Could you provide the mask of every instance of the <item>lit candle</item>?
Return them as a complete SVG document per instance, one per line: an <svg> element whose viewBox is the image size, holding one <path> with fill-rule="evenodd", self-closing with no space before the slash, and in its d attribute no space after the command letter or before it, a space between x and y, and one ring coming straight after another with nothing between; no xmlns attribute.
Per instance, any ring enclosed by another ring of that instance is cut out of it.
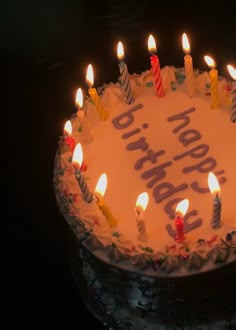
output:
<svg viewBox="0 0 236 330"><path fill-rule="evenodd" d="M88 92L94 103L100 119L104 121L108 119L109 116L107 111L105 109L97 92L95 88L93 88L94 78L93 69L91 64L89 64L87 69L86 80L87 83L89 87Z"/></svg>
<svg viewBox="0 0 236 330"><path fill-rule="evenodd" d="M232 108L231 121L235 123L236 123L236 69L231 65L227 65L228 70L233 80L234 80L232 84L232 92L231 90L232 96Z"/></svg>
<svg viewBox="0 0 236 330"><path fill-rule="evenodd" d="M119 41L118 43L117 50L117 56L119 60L120 78L120 80L121 86L125 93L126 98L126 102L129 104L133 103L135 100L132 94L131 86L129 78L129 75L126 63L124 61L124 51L122 42Z"/></svg>
<svg viewBox="0 0 236 330"><path fill-rule="evenodd" d="M77 112L77 117L80 112L81 114L81 111L80 111L83 107L83 96L82 89L80 88L78 88L76 94L75 103L77 107L78 111Z"/></svg>
<svg viewBox="0 0 236 330"><path fill-rule="evenodd" d="M160 64L158 56L155 54L156 50L156 45L154 37L151 35L149 35L148 42L148 49L149 49L151 65L154 78L155 88L156 86L156 92L157 96L162 97L165 95L165 91L164 91L162 79L161 74Z"/></svg>
<svg viewBox="0 0 236 330"><path fill-rule="evenodd" d="M194 95L194 89L193 78L194 80L193 69L192 57L190 54L190 45L186 34L184 32L182 38L182 43L183 49L186 55L184 57L185 73L185 77L186 89L189 97L192 98Z"/></svg>
<svg viewBox="0 0 236 330"><path fill-rule="evenodd" d="M70 120L67 120L64 126L64 140L66 144L67 144L71 152L75 151L74 150L75 145L75 141L73 137L72 136L72 125Z"/></svg>
<svg viewBox="0 0 236 330"><path fill-rule="evenodd" d="M78 88L76 95L76 97L75 102L78 109L77 113L77 117L80 125L79 130L82 134L80 137L84 140L81 141L88 143L89 143L92 141L93 137L91 132L91 128L85 114L85 112L83 109L83 93L81 88Z"/></svg>
<svg viewBox="0 0 236 330"><path fill-rule="evenodd" d="M215 175L211 172L210 172L208 176L208 185L213 197L213 204L212 217L211 222L212 228L216 228L220 227L221 217L221 198L220 194L221 192L219 184L217 179Z"/></svg>
<svg viewBox="0 0 236 330"><path fill-rule="evenodd" d="M213 109L217 107L219 102L218 99L218 70L216 69L215 68L216 65L214 60L210 57L206 55L204 58L209 67L211 68L210 73L211 91L211 108Z"/></svg>
<svg viewBox="0 0 236 330"><path fill-rule="evenodd" d="M84 111L82 110L83 104L83 95L81 87L80 89L79 87L76 94L75 103L78 109L77 114L77 116L79 120L80 126L80 130L81 132L82 128L84 120Z"/></svg>
<svg viewBox="0 0 236 330"><path fill-rule="evenodd" d="M175 220L176 238L177 241L182 242L184 239L184 216L186 213L189 206L189 201L188 199L184 199L177 205L175 214L176 214Z"/></svg>
<svg viewBox="0 0 236 330"><path fill-rule="evenodd" d="M83 162L83 153L82 148L80 143L78 143L75 148L74 151L72 159L72 164L74 165L75 171L75 176L78 183L80 187L81 191L83 195L83 199L88 203L92 202L93 200L93 194L91 193L90 192L81 169Z"/></svg>
<svg viewBox="0 0 236 330"><path fill-rule="evenodd" d="M147 241L148 239L147 231L146 230L146 226L143 215L148 203L149 199L148 193L146 192L144 192L140 194L137 199L135 209L136 216L136 220L138 231L138 239L141 241Z"/></svg>
<svg viewBox="0 0 236 330"><path fill-rule="evenodd" d="M96 201L97 204L99 208L105 217L108 223L111 227L115 227L117 224L117 220L112 214L109 208L106 204L103 198L104 195L106 190L107 184L107 177L106 173L103 173L100 177L95 188L94 194Z"/></svg>

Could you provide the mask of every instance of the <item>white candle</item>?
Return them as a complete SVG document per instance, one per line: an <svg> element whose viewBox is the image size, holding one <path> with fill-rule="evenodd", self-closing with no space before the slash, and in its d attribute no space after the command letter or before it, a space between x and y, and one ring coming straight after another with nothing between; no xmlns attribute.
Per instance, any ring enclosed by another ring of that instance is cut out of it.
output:
<svg viewBox="0 0 236 330"><path fill-rule="evenodd" d="M231 76L234 80L232 84L232 92L231 90L232 98L232 106L231 121L235 123L236 123L236 69L231 65L227 65L228 70Z"/></svg>
<svg viewBox="0 0 236 330"><path fill-rule="evenodd" d="M220 227L221 221L221 198L220 194L221 192L219 184L217 179L215 175L211 172L210 172L208 176L208 185L213 197L213 201L212 216L211 222L212 228L216 228Z"/></svg>

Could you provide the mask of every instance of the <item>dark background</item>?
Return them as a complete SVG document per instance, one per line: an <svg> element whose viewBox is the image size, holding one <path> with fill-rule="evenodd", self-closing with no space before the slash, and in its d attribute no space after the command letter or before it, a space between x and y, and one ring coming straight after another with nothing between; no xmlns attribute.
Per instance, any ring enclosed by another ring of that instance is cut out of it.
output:
<svg viewBox="0 0 236 330"><path fill-rule="evenodd" d="M116 55L117 42L121 39L125 48L125 57L130 73L138 73L149 68L150 63L147 47L147 38L150 33L154 34L157 44L157 51L162 66L168 65L183 66L183 54L181 42L182 33L186 32L190 39L194 66L200 69L207 69L203 56L208 53L215 59L220 75L229 75L225 66L229 63L236 65L236 27L235 23L236 5L235 0L218 3L214 1L134 1L65 1L13 0L2 3L0 28L1 62L1 74L7 87L6 104L2 102L2 113L7 113L9 119L1 124L7 131L3 139L8 161L8 195L7 216L3 219L7 226L7 273L8 295L10 299L8 324L14 322L20 327L34 329L89 329L93 326L97 329L103 329L99 322L89 313L82 303L70 270L67 255L67 242L69 229L56 204L52 183L54 159L58 138L62 133L65 122L75 110L74 106L75 92L79 86L86 90L85 79L87 65L92 62L95 73L95 88L105 82L116 81L118 76L118 67Z"/></svg>

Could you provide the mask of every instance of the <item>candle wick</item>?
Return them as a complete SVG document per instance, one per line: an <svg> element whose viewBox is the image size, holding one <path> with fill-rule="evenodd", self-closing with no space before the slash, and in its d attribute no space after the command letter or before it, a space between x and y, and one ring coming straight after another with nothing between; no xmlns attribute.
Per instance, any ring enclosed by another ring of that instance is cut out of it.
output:
<svg viewBox="0 0 236 330"><path fill-rule="evenodd" d="M78 164L75 162L71 163L73 164L75 171L76 175L80 175L79 176L81 175L81 170L79 164Z"/></svg>
<svg viewBox="0 0 236 330"><path fill-rule="evenodd" d="M178 219L179 221L180 217L180 213L178 211L176 214L176 219Z"/></svg>
<svg viewBox="0 0 236 330"><path fill-rule="evenodd" d="M140 216L140 210L138 209L136 209L138 216Z"/></svg>

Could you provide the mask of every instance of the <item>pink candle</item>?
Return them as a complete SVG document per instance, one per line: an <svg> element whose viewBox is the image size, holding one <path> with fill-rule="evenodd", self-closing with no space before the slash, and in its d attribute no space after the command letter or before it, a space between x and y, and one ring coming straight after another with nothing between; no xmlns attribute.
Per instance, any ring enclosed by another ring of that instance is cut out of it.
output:
<svg viewBox="0 0 236 330"><path fill-rule="evenodd" d="M187 198L179 203L178 204L176 208L176 215L175 220L176 238L177 241L182 242L184 239L184 215L185 215L189 205L189 202Z"/></svg>
<svg viewBox="0 0 236 330"><path fill-rule="evenodd" d="M158 56L155 54L156 50L156 44L154 39L152 35L150 35L148 39L148 49L149 49L151 65L154 78L154 80L156 91L157 96L161 97L165 96L165 92L163 86L161 74L160 64Z"/></svg>

